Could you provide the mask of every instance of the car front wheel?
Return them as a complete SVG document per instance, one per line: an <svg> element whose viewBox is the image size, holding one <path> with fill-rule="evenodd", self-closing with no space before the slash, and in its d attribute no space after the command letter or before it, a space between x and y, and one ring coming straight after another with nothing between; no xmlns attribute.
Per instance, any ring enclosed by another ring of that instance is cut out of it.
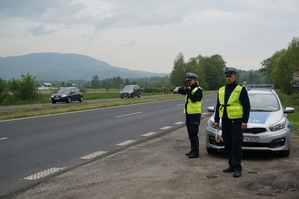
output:
<svg viewBox="0 0 299 199"><path fill-rule="evenodd" d="M70 103L71 102L71 98L69 96L66 101L66 103Z"/></svg>
<svg viewBox="0 0 299 199"><path fill-rule="evenodd" d="M280 156L285 157L289 157L290 153L290 146L289 149L285 151L280 151L279 154Z"/></svg>
<svg viewBox="0 0 299 199"><path fill-rule="evenodd" d="M81 96L79 100L79 102L82 102L83 101L83 97Z"/></svg>
<svg viewBox="0 0 299 199"><path fill-rule="evenodd" d="M217 149L209 148L207 147L206 149L209 154L216 154L217 153Z"/></svg>

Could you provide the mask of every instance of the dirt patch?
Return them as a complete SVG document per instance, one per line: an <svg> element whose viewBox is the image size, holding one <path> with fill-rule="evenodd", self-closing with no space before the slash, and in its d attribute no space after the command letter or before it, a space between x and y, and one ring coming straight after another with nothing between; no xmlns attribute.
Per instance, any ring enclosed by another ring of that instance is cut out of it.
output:
<svg viewBox="0 0 299 199"><path fill-rule="evenodd" d="M153 199L194 198L224 199L239 198L261 198L294 199L299 197L299 136L292 134L291 139L291 152L290 157L285 158L281 157L277 154L261 153L245 153L244 158L242 163L243 167L242 177L238 178L233 178L232 173L223 173L222 169L227 167L227 159L225 154L221 153L214 155L207 154L205 147L205 117L200 128L200 158L196 159L189 159L184 155L189 149L189 143L185 127L181 128L166 135L136 145L114 154L102 158L84 166L75 169L54 177L39 185L15 197L24 199L47 198L69 199L86 198L96 199L103 198L107 199L114 198L149 198Z"/></svg>

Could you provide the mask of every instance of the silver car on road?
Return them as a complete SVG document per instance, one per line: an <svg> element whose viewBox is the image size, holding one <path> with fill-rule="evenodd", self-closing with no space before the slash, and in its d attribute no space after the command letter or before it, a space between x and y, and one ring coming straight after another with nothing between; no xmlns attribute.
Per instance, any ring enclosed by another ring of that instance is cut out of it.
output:
<svg viewBox="0 0 299 199"><path fill-rule="evenodd" d="M279 152L280 156L289 156L290 152L290 123L287 117L287 113L292 113L296 110L291 107L282 108L283 107L277 94L273 89L265 88L251 88L247 90L251 106L250 114L248 123L248 127L243 133L243 142L242 146L243 150ZM209 119L206 124L206 149L209 154L215 154L219 150L224 149L224 145L222 137L220 142L216 142L215 137L217 132L221 134L221 124L218 130L214 126L214 114ZM214 112L214 107L208 107L208 112Z"/></svg>

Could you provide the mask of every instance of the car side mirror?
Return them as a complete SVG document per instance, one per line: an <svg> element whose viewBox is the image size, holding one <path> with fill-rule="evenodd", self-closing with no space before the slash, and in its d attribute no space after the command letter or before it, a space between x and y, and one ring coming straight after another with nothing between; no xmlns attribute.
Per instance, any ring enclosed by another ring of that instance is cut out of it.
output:
<svg viewBox="0 0 299 199"><path fill-rule="evenodd" d="M295 112L295 108L291 107L287 107L284 109L284 113L291 113Z"/></svg>
<svg viewBox="0 0 299 199"><path fill-rule="evenodd" d="M211 107L207 107L207 111L210 112L214 112L215 111L215 107L213 106L209 106Z"/></svg>

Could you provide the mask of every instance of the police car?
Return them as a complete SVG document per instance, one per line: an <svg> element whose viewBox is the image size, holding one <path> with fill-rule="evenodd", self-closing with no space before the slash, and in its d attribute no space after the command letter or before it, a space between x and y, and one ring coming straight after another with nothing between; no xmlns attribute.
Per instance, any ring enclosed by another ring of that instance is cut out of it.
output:
<svg viewBox="0 0 299 199"><path fill-rule="evenodd" d="M277 94L273 89L269 88L248 88L248 94L251 107L247 130L243 131L243 142L242 146L243 150L260 151L279 152L280 155L287 157L290 153L290 123L287 117L287 113L292 113L296 110L291 107L282 108L283 107ZM224 149L223 139L221 138L220 142L216 142L215 137L216 133L221 134L221 124L218 130L213 126L214 122L214 114L209 119L206 124L206 149L209 154L215 154L219 150ZM209 107L206 109L210 112L214 112L214 107Z"/></svg>

